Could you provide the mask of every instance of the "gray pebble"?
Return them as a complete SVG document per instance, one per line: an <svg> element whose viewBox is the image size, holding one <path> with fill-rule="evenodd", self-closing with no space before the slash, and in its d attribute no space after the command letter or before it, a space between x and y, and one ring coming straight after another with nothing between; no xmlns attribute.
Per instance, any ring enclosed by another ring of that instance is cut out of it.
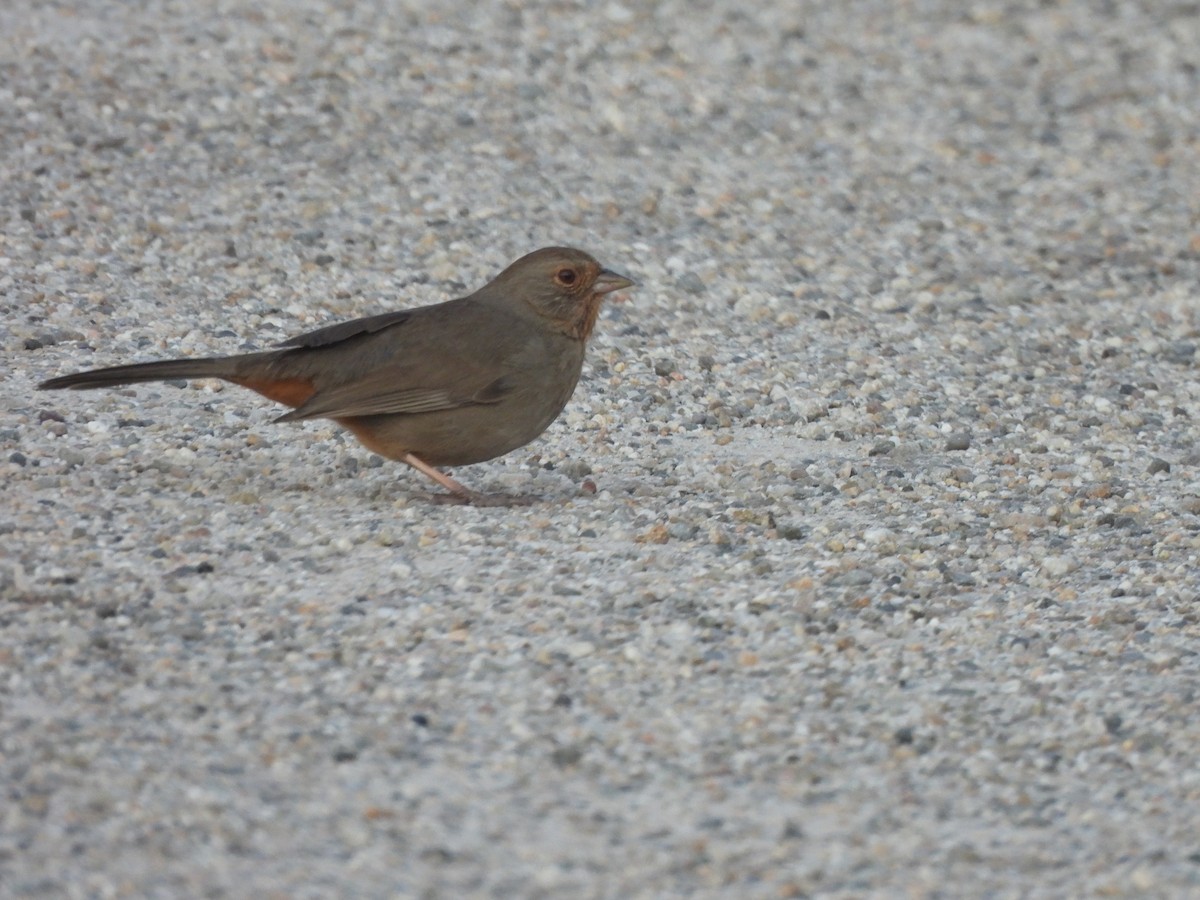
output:
<svg viewBox="0 0 1200 900"><path fill-rule="evenodd" d="M698 274L692 271L688 271L679 276L675 282L675 287L684 293L697 296L703 294L707 289L705 284Z"/></svg>
<svg viewBox="0 0 1200 900"><path fill-rule="evenodd" d="M948 437L945 443L945 449L948 451L963 451L969 449L971 445L971 437L968 433L962 432L956 432Z"/></svg>

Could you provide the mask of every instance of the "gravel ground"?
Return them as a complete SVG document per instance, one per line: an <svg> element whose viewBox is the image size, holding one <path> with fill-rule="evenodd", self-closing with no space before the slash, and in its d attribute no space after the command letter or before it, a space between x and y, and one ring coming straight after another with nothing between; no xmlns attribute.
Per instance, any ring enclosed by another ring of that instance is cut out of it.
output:
<svg viewBox="0 0 1200 900"><path fill-rule="evenodd" d="M0 400L0 892L6 896L535 897L1184 897L1200 892L1200 619L1200 357L1200 10L1191 2L819 2L486 4L271 0L80 2L0 6ZM606 307L577 396L544 438L507 458L456 472L473 488L536 495L528 509L436 506L421 475L373 457L330 424L271 425L280 409L248 392L204 382L82 394L33 392L41 378L112 362L257 349L330 321L459 296L530 249L555 242L579 246L641 282L627 302Z"/></svg>

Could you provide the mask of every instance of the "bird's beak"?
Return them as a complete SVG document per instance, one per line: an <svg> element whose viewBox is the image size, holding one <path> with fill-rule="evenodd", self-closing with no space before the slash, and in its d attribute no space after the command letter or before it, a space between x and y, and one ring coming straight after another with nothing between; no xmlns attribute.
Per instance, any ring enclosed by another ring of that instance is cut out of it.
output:
<svg viewBox="0 0 1200 900"><path fill-rule="evenodd" d="M596 279L593 289L596 294L603 294L632 287L636 284L633 280L607 269L602 269Z"/></svg>

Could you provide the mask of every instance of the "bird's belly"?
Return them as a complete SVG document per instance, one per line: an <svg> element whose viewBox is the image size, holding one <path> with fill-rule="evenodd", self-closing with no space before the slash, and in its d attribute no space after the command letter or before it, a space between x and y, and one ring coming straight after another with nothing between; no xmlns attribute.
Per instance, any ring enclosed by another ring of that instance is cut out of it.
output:
<svg viewBox="0 0 1200 900"><path fill-rule="evenodd" d="M426 413L383 415L341 418L336 420L353 433L370 450L388 458L399 459L411 452L429 464L451 466L478 463L503 455L533 441L558 417L573 392L577 377L548 390L519 390L507 395L500 401Z"/></svg>

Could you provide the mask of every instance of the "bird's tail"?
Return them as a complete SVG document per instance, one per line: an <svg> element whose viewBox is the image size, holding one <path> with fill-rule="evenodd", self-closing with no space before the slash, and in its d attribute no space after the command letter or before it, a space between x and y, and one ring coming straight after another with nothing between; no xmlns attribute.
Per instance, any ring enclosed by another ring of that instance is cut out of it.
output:
<svg viewBox="0 0 1200 900"><path fill-rule="evenodd" d="M234 357L168 360L117 366L86 371L50 379L37 386L41 390L70 389L84 390L179 378L227 378L235 373Z"/></svg>

